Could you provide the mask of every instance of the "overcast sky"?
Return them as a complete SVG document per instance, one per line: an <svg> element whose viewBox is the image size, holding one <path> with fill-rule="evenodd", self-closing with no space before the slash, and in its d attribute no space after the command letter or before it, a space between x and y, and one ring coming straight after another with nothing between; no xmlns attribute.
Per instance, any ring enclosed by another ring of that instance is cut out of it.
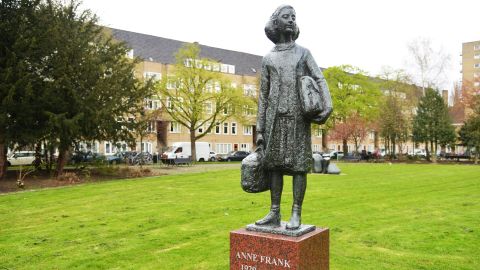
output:
<svg viewBox="0 0 480 270"><path fill-rule="evenodd" d="M100 23L105 26L189 42L196 41L205 45L260 55L265 55L273 45L264 35L264 26L272 12L281 4L290 4L295 8L297 15L297 22L301 32L297 43L311 50L317 64L323 67L345 64L350 64L361 68L371 75L377 75L385 65L409 70L407 44L418 37L431 38L437 49L441 48L450 54L452 59L446 88L451 89L454 81L461 80L460 68L462 43L480 40L480 0L439 0L435 1L425 0L357 0L314 1L300 0L281 1L273 0L242 0L238 1L216 0L166 0L156 1L138 0L134 1L122 0L83 0L82 7L90 9L100 17Z"/></svg>

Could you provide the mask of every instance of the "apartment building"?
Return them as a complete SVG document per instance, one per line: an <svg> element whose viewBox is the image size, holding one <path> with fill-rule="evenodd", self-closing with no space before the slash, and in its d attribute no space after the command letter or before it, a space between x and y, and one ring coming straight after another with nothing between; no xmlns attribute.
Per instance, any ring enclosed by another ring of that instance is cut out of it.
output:
<svg viewBox="0 0 480 270"><path fill-rule="evenodd" d="M462 44L462 81L463 85L472 85L477 88L480 88L480 39L479 41L467 42Z"/></svg>
<svg viewBox="0 0 480 270"><path fill-rule="evenodd" d="M138 57L143 60L137 67L136 72L137 76L157 80L167 77L172 73L175 63L175 53L186 43L181 41L128 31L108 28L115 39L125 42L131 49L129 57ZM218 61L218 65L213 65L212 70L223 74L234 84L243 89L245 95L257 95L258 87L258 77L261 70L262 56L213 47L199 44L201 50L200 57L212 59ZM237 150L251 151L254 147L255 129L254 116L252 122L245 125L234 119L230 119L216 126L205 136L198 141L209 143L211 151L218 153L226 153ZM190 142L188 130L180 124L170 120L167 114L160 114L160 117L150 122L147 128L148 133L142 141L138 141L134 150L155 153L160 153L168 146L175 142ZM111 142L96 142L94 146L96 151L107 154L113 154L117 149ZM151 111L162 110L161 97L153 97L145 100L145 109ZM321 151L321 132L317 131L312 136L312 150ZM122 150L131 150L126 144L121 145ZM197 132L204 132L203 127Z"/></svg>

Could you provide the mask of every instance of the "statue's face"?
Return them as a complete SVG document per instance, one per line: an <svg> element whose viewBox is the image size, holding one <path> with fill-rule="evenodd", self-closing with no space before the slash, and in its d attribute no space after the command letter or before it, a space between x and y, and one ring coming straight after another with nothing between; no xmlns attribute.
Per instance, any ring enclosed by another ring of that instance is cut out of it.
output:
<svg viewBox="0 0 480 270"><path fill-rule="evenodd" d="M296 15L294 10L290 8L284 8L280 13L278 16L277 21L277 26L279 31L289 32L293 33L296 27Z"/></svg>

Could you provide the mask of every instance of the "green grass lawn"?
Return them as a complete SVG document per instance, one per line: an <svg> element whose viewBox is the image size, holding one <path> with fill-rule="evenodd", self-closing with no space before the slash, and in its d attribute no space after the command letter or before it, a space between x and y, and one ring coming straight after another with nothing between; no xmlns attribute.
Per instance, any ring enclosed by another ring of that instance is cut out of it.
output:
<svg viewBox="0 0 480 270"><path fill-rule="evenodd" d="M229 231L240 228L266 214L269 205L269 193L247 194L240 189L239 170L224 170L217 172L175 175L133 180L112 181L60 188L10 194L0 196L0 269L213 269L226 270L229 264ZM339 164L345 175L310 175L304 207L303 222L331 228L331 269L480 269L480 167L461 165ZM282 206L284 219L288 219L292 199L290 176L286 181Z"/></svg>

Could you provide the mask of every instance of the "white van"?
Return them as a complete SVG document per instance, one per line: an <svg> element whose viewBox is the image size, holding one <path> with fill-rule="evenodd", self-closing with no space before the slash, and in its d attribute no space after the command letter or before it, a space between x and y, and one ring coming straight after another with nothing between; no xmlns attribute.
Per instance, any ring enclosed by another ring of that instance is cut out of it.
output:
<svg viewBox="0 0 480 270"><path fill-rule="evenodd" d="M167 160L171 160L179 158L186 158L191 157L191 142L174 142L162 155L162 159ZM208 161L210 152L209 145L207 142L195 142L196 150L196 161Z"/></svg>

